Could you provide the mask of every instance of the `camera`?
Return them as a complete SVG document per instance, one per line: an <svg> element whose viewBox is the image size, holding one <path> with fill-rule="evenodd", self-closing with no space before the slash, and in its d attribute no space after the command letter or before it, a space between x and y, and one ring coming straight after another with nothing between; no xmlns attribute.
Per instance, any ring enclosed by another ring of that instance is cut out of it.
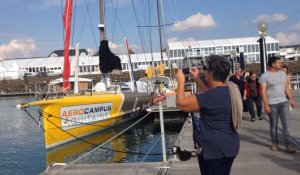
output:
<svg viewBox="0 0 300 175"><path fill-rule="evenodd" d="M182 71L185 75L190 74L190 68L182 68Z"/></svg>

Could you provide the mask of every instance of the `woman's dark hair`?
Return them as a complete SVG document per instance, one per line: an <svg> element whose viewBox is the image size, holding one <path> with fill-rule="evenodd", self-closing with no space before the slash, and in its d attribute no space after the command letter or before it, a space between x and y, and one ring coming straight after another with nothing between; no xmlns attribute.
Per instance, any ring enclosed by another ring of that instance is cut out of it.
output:
<svg viewBox="0 0 300 175"><path fill-rule="evenodd" d="M278 60L280 60L280 57L274 56L270 57L268 59L268 66L271 67L272 67L272 64L276 62Z"/></svg>
<svg viewBox="0 0 300 175"><path fill-rule="evenodd" d="M207 64L206 68L207 68L209 72L211 72L214 79L214 80L219 81L225 82L229 74L230 70L230 64L227 58L226 58L222 56L214 55L210 55L207 59Z"/></svg>

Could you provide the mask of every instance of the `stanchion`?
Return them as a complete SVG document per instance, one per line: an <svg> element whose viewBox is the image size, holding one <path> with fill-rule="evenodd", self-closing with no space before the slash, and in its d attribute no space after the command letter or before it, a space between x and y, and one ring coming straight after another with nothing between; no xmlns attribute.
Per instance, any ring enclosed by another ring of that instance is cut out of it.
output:
<svg viewBox="0 0 300 175"><path fill-rule="evenodd" d="M166 164L167 162L166 152L165 135L164 122L163 115L162 102L159 102L159 111L160 121L161 135L162 145L163 159L163 163Z"/></svg>

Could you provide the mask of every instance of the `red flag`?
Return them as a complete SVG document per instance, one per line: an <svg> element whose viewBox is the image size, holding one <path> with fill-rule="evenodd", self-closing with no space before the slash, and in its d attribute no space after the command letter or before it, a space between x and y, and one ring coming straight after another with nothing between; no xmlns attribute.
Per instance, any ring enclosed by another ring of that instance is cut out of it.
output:
<svg viewBox="0 0 300 175"><path fill-rule="evenodd" d="M63 81L63 90L68 92L69 90L70 92L70 85L69 81L70 73L70 69L69 50L70 40L71 26L72 12L73 0L66 0L65 9L64 7L63 23L65 32L64 47L64 62Z"/></svg>

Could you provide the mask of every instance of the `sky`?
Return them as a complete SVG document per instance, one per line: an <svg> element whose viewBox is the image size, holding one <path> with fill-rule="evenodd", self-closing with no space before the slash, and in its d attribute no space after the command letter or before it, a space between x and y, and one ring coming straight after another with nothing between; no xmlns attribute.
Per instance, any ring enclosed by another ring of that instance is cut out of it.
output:
<svg viewBox="0 0 300 175"><path fill-rule="evenodd" d="M220 39L246 37L259 37L257 24L265 21L268 25L267 35L279 40L281 46L296 44L300 44L300 0L294 0L177 0L162 0L163 4L163 15L161 12L162 36L163 49L167 42ZM0 59L6 59L36 57L42 57L47 56L54 50L59 50L63 49L63 39L64 35L62 23L62 13L65 0L0 0ZM125 54L123 40L125 36L128 38L129 46L134 52L139 53L148 52L152 51L156 52L160 49L159 44L157 8L156 0L105 0L106 28L107 39L109 40L112 51L118 54ZM96 52L99 46L99 31L97 27L99 22L98 0L74 0L71 41L70 48L74 48L77 42L80 44L80 48L87 48Z"/></svg>

